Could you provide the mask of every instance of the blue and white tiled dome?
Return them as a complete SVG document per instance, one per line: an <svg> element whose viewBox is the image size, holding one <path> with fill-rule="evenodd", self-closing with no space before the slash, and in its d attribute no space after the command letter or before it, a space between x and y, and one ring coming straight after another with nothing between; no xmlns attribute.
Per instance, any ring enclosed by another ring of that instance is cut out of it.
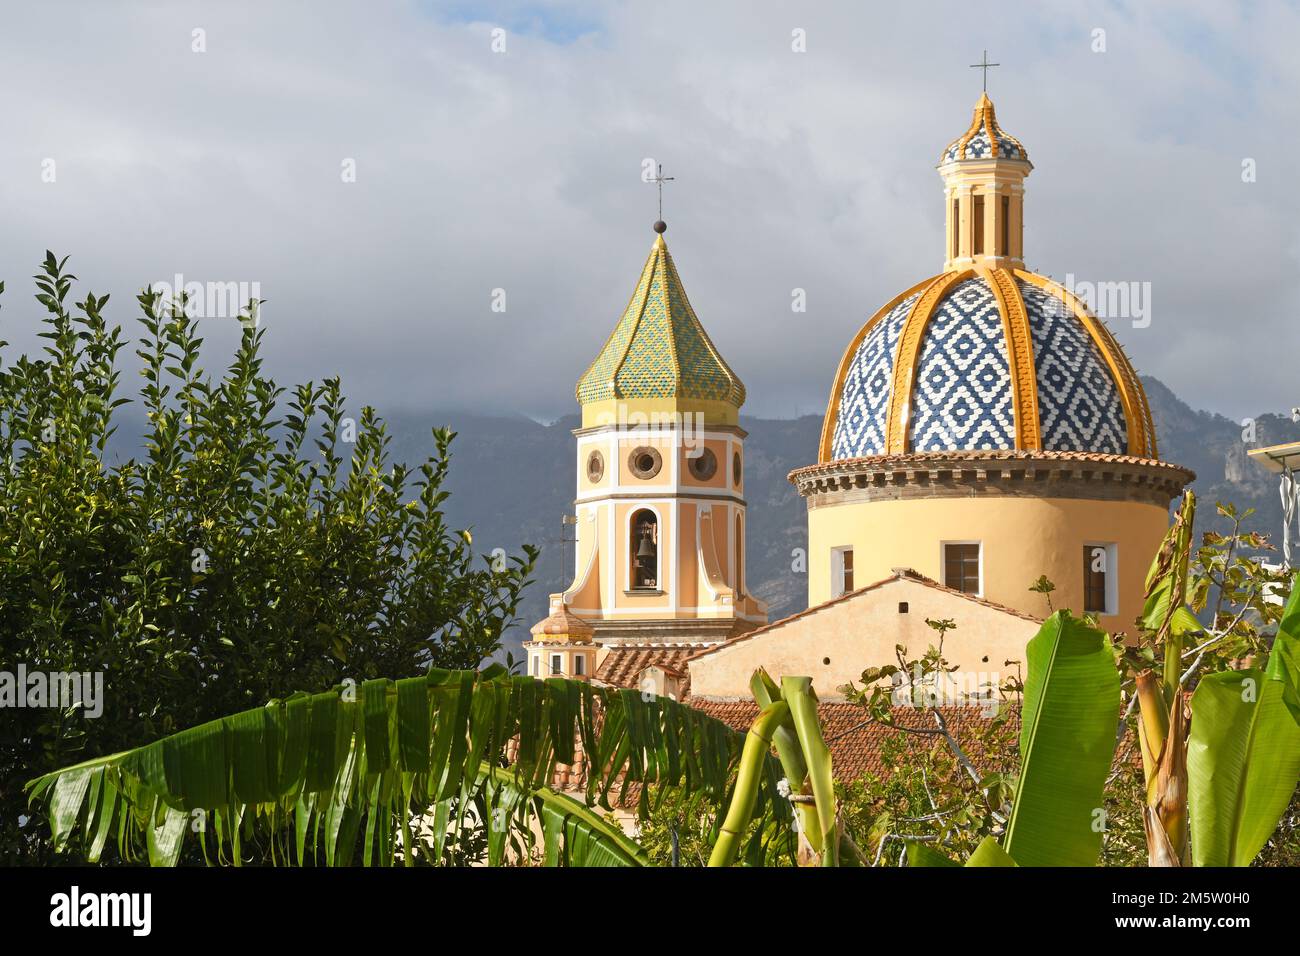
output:
<svg viewBox="0 0 1300 956"><path fill-rule="evenodd" d="M823 461L914 452L1001 450L1080 451L1155 458L1154 436L1146 401L1131 365L1107 329L1064 290L1044 278L1022 270L968 270L941 275L909 291L873 318L857 336L843 360L830 407Z"/></svg>
<svg viewBox="0 0 1300 956"><path fill-rule="evenodd" d="M987 94L983 94L976 106L971 124L966 132L950 143L941 154L940 165L962 160L974 160L995 158L1028 161L1027 151L1019 140L1002 129L997 121L993 105Z"/></svg>

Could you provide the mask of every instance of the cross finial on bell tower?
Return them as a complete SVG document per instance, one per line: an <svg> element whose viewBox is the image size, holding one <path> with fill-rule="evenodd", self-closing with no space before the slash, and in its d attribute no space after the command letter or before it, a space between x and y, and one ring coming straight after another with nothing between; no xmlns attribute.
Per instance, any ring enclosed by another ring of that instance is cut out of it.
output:
<svg viewBox="0 0 1300 956"><path fill-rule="evenodd" d="M663 219L662 206L662 188L664 183L674 181L674 177L665 177L663 174L663 168L661 162L657 167L656 175L648 181L657 184L658 192L658 218L653 227L655 232L662 234L666 231L666 224Z"/></svg>
<svg viewBox="0 0 1300 956"><path fill-rule="evenodd" d="M971 68L981 68L983 71L983 76L982 87L984 92L987 92L987 68L1000 66L1000 63L991 63L987 61L987 50L984 50L981 63L973 64L970 65Z"/></svg>

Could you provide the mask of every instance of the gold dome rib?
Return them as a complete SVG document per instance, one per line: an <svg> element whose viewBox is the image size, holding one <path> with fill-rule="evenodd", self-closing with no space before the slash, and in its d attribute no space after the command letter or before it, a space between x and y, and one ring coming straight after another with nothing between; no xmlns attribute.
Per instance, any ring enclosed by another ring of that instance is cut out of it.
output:
<svg viewBox="0 0 1300 956"><path fill-rule="evenodd" d="M976 271L969 269L944 273L932 281L910 311L899 338L894 366L891 397L886 427L886 449L888 454L903 454L907 452L911 399L920 351L925 329L936 307L958 283L974 276Z"/></svg>
<svg viewBox="0 0 1300 956"><path fill-rule="evenodd" d="M1037 378L1032 339L1027 313L1017 285L1011 273L1003 268L981 272L996 299L1003 324L1014 411L1015 445L1016 450L1041 450L1042 442L1038 403Z"/></svg>
<svg viewBox="0 0 1300 956"><path fill-rule="evenodd" d="M1128 435L1128 454L1144 458L1156 458L1156 450L1153 425L1147 400L1134 370L1108 328L1093 316L1077 297L1051 279L1023 270L1016 270L1014 275L1059 298L1068 305L1087 330L1092 341L1102 355L1120 392Z"/></svg>
<svg viewBox="0 0 1300 956"><path fill-rule="evenodd" d="M1028 155L1021 141L1001 128L997 122L994 105L984 92L973 110L973 118L969 127L955 142L957 151L953 159L957 161L965 159L965 150L969 143L978 133L981 127L986 129L990 142L990 158L998 159L998 146L1003 141L1011 143L1020 151L1022 159L1028 163ZM944 157L954 144L950 143L944 153Z"/></svg>
<svg viewBox="0 0 1300 956"><path fill-rule="evenodd" d="M983 116L984 124L990 143L990 157L998 157L999 132L992 103L985 93L980 100L983 108Z"/></svg>
<svg viewBox="0 0 1300 956"><path fill-rule="evenodd" d="M843 355L834 378L820 439L819 462L824 463L832 461L834 432L837 425L842 392L849 368L862 342L875 326L903 301L922 290L941 276L936 275L925 279L896 296L879 309L859 330L849 344Z"/></svg>
<svg viewBox="0 0 1300 956"><path fill-rule="evenodd" d="M1098 321L1097 328L1110 344L1116 363L1129 386L1140 399L1138 404L1142 423L1144 427L1145 457L1158 460L1157 438L1149 403L1136 371L1122 346L1114 336L1113 332L1105 324Z"/></svg>

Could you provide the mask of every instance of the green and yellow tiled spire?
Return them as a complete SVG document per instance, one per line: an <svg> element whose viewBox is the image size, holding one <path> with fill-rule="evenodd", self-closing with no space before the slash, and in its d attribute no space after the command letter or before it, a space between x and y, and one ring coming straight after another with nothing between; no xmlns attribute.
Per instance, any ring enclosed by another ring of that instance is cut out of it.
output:
<svg viewBox="0 0 1300 956"><path fill-rule="evenodd" d="M589 427L618 420L620 412L661 413L701 413L709 423L737 424L738 412L745 399L745 387L711 342L690 304L661 231L656 238L628 306L601 351L578 382L575 395L583 407L583 427Z"/></svg>

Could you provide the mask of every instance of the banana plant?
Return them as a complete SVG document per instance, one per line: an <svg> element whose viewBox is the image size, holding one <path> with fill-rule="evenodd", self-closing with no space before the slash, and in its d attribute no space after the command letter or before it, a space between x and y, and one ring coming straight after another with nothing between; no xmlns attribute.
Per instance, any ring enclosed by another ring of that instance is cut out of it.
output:
<svg viewBox="0 0 1300 956"><path fill-rule="evenodd" d="M1300 603L1300 576L1292 581L1290 595L1267 659L1245 669L1233 666L1199 677L1189 705L1183 688L1194 675L1183 669L1185 635L1203 629L1185 603L1193 590L1188 574L1195 504L1193 493L1188 491L1149 573L1142 625L1153 634L1153 646L1164 653L1159 676L1152 668L1137 673L1135 680L1139 712L1138 730L1146 788L1144 815L1150 866L1248 866L1268 841L1300 784ZM1204 646L1231 635L1232 627L1212 633Z"/></svg>
<svg viewBox="0 0 1300 956"><path fill-rule="evenodd" d="M1020 745L1022 760L1008 823L1001 844L994 836L985 839L967 861L965 866L1094 866L1099 856L1104 825L1103 792L1116 747L1114 729L1120 706L1120 683L1110 640L1105 633L1064 611L1056 611L1028 643ZM914 842L907 845L910 866L953 866L958 865L933 847Z"/></svg>
<svg viewBox="0 0 1300 956"><path fill-rule="evenodd" d="M1191 859L1195 866L1248 866L1268 841L1300 784L1300 578L1297 574L1266 665L1212 673L1201 679L1191 699L1191 729L1187 760L1189 784Z"/></svg>
<svg viewBox="0 0 1300 956"><path fill-rule="evenodd" d="M810 677L784 676L779 687L764 668L757 669L751 679L750 690L761 710L747 734L733 795L709 861L711 867L727 867L736 862L742 838L754 821L758 782L767 765L772 749L776 750L797 820L798 843L797 862L803 866L862 866L866 860L843 826L835 793L831 755L822 734L817 712L817 700Z"/></svg>
<svg viewBox="0 0 1300 956"><path fill-rule="evenodd" d="M640 784L639 812L649 812L649 785L682 786L723 803L740 753L740 736L701 711L629 690L600 689L585 682L512 676L496 665L482 672L431 670L427 676L395 681L377 679L315 695L299 694L168 736L145 746L58 770L28 783L29 801L46 805L55 844L64 850L77 844L89 862L98 862L112 837L120 860L174 866L190 838L208 863L241 865L251 841L257 841L266 863L307 865L370 866L445 862L449 844L468 831L485 832L488 863L533 859L539 833L543 864L643 866L646 854L604 815L615 786L623 798L632 784ZM790 805L776 793L776 761L760 761L750 790L756 817L788 822ZM574 763L580 743L588 771L583 801L550 789L555 765Z"/></svg>
<svg viewBox="0 0 1300 956"><path fill-rule="evenodd" d="M1146 594L1141 624L1152 636L1152 646L1163 650L1164 658L1161 676L1148 668L1135 675L1135 692L1139 708L1138 735L1145 782L1143 817L1150 866L1186 866L1189 852L1187 751L1189 724L1182 687L1183 679L1182 664L1184 635L1201 627L1186 605L1189 560L1191 551L1196 501L1191 490L1186 491L1173 523L1166 534L1146 578Z"/></svg>

